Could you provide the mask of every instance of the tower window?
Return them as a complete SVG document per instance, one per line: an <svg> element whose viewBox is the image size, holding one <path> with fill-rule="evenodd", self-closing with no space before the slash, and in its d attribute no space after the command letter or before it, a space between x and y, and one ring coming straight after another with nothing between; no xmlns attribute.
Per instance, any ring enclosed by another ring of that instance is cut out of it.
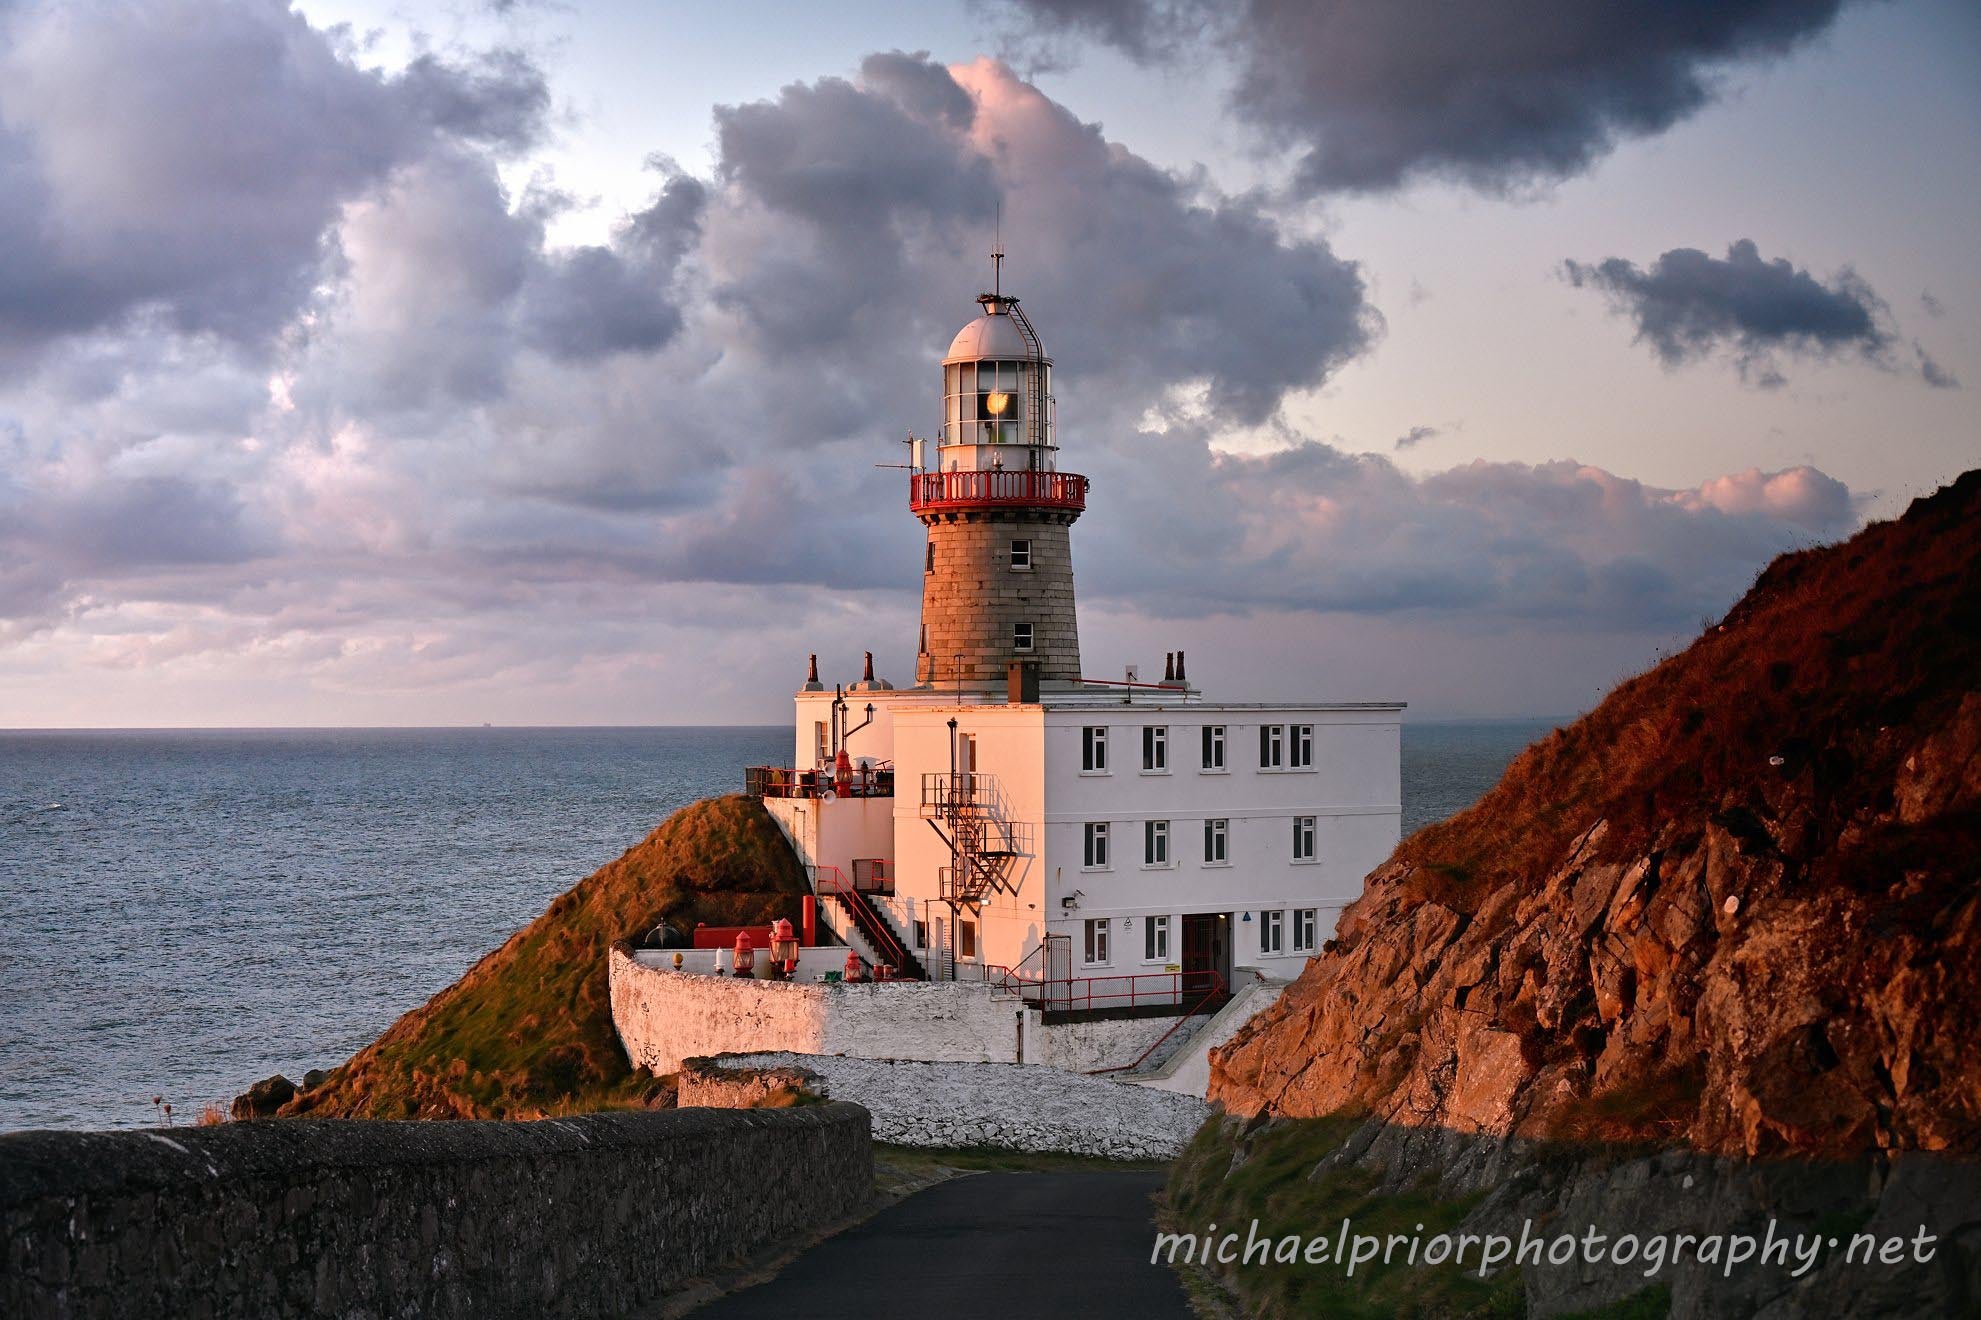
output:
<svg viewBox="0 0 1981 1320"><path fill-rule="evenodd" d="M1034 625L1030 623L1016 623L1013 629L1013 649L1022 652L1029 652L1033 650L1034 644Z"/></svg>
<svg viewBox="0 0 1981 1320"><path fill-rule="evenodd" d="M1030 570L1032 566L1032 548L1030 539L1015 539L1010 542L1010 556L1009 565L1012 570Z"/></svg>
<svg viewBox="0 0 1981 1320"><path fill-rule="evenodd" d="M926 545L925 572L932 573L935 567L936 548L931 538Z"/></svg>

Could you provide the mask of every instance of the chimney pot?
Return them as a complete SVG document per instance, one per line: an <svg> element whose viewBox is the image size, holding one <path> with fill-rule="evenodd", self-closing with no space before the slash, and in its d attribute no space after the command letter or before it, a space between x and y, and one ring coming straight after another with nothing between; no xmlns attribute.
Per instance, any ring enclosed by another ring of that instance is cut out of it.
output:
<svg viewBox="0 0 1981 1320"><path fill-rule="evenodd" d="M1175 681L1187 683L1185 668L1185 654L1182 650L1178 650L1175 655Z"/></svg>
<svg viewBox="0 0 1981 1320"><path fill-rule="evenodd" d="M815 683L819 681L817 658L816 653L811 653L809 657L807 682Z"/></svg>

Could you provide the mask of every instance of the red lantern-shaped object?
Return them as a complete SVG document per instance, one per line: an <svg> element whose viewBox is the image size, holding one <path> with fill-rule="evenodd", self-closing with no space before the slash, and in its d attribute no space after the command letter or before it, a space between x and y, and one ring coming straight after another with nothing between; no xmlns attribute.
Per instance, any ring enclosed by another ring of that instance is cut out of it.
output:
<svg viewBox="0 0 1981 1320"><path fill-rule="evenodd" d="M848 982L860 982L866 979L863 960L857 951L849 950L845 963L844 980Z"/></svg>
<svg viewBox="0 0 1981 1320"><path fill-rule="evenodd" d="M799 942L792 923L787 919L779 918L772 925L769 953L773 962L781 965L787 976L795 969L799 956Z"/></svg>
<svg viewBox="0 0 1981 1320"><path fill-rule="evenodd" d="M746 929L737 935L734 948L734 971L736 976L745 977L753 974L755 962L754 940Z"/></svg>
<svg viewBox="0 0 1981 1320"><path fill-rule="evenodd" d="M842 798L851 792L853 780L852 761L846 748L842 747L838 751L834 759L835 788Z"/></svg>

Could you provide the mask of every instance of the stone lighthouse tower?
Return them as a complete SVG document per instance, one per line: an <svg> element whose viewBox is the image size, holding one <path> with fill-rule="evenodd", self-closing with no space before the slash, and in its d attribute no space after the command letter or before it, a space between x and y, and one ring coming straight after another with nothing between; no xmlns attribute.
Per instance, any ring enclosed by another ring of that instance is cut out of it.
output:
<svg viewBox="0 0 1981 1320"><path fill-rule="evenodd" d="M927 529L917 682L925 686L1002 684L1019 661L1049 683L1081 677L1069 528L1085 508L1086 478L1058 471L1050 363L1016 299L1000 290L979 296L982 312L958 332L942 362L944 420L932 453L919 452L911 478L910 508Z"/></svg>

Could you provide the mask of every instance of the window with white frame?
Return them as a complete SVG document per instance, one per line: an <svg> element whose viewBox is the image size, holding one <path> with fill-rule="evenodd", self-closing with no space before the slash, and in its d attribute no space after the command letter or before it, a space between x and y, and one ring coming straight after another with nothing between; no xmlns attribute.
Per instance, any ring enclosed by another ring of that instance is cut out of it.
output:
<svg viewBox="0 0 1981 1320"><path fill-rule="evenodd" d="M1228 862L1228 846L1229 820L1224 818L1214 818L1204 821L1204 845L1203 862L1208 865L1220 865Z"/></svg>
<svg viewBox="0 0 1981 1320"><path fill-rule="evenodd" d="M1142 769L1146 772L1167 772L1167 726L1145 726L1142 731Z"/></svg>
<svg viewBox="0 0 1981 1320"><path fill-rule="evenodd" d="M1034 625L1028 622L1014 623L1013 632L1013 650L1023 652L1031 652L1034 647Z"/></svg>
<svg viewBox="0 0 1981 1320"><path fill-rule="evenodd" d="M1298 861L1310 861L1316 858L1316 818L1312 816L1298 816L1293 819L1293 860Z"/></svg>
<svg viewBox="0 0 1981 1320"><path fill-rule="evenodd" d="M821 764L828 760L830 755L828 744L827 722L817 720L814 724L814 742L815 746L814 759L814 764Z"/></svg>
<svg viewBox="0 0 1981 1320"><path fill-rule="evenodd" d="M1145 962L1167 962L1170 955L1170 917L1166 915L1158 915L1144 918Z"/></svg>
<svg viewBox="0 0 1981 1320"><path fill-rule="evenodd" d="M1290 753L1289 764L1291 768L1309 768L1313 767L1314 726L1310 724L1291 725Z"/></svg>
<svg viewBox="0 0 1981 1320"><path fill-rule="evenodd" d="M1225 725L1207 725L1202 728L1202 769L1208 771L1221 771L1225 769Z"/></svg>
<svg viewBox="0 0 1981 1320"><path fill-rule="evenodd" d="M1167 866L1169 862L1169 820L1150 820L1145 823L1145 864L1149 866Z"/></svg>
<svg viewBox="0 0 1981 1320"><path fill-rule="evenodd" d="M1107 965L1110 961L1110 918L1092 918L1084 921L1084 962L1088 965Z"/></svg>
<svg viewBox="0 0 1981 1320"><path fill-rule="evenodd" d="M1107 726L1089 726L1082 729L1082 773L1107 773L1108 767Z"/></svg>
<svg viewBox="0 0 1981 1320"><path fill-rule="evenodd" d="M1260 912L1260 949L1262 954L1278 954L1283 952L1283 932L1284 910L1272 910Z"/></svg>
<svg viewBox="0 0 1981 1320"><path fill-rule="evenodd" d="M974 959L977 955L977 927L974 921L960 918L957 925L958 941L958 953L961 958Z"/></svg>
<svg viewBox="0 0 1981 1320"><path fill-rule="evenodd" d="M1317 922L1317 910L1313 908L1302 908L1293 911L1292 950L1297 953L1312 953L1316 946Z"/></svg>
<svg viewBox="0 0 1981 1320"><path fill-rule="evenodd" d="M1086 822L1085 830L1084 866L1089 869L1108 869L1109 822Z"/></svg>
<svg viewBox="0 0 1981 1320"><path fill-rule="evenodd" d="M1261 725L1260 729L1259 764L1261 769L1278 769L1283 767L1285 725Z"/></svg>
<svg viewBox="0 0 1981 1320"><path fill-rule="evenodd" d="M1012 539L1009 545L1009 567L1013 570L1024 571L1032 569L1032 542L1028 539Z"/></svg>

